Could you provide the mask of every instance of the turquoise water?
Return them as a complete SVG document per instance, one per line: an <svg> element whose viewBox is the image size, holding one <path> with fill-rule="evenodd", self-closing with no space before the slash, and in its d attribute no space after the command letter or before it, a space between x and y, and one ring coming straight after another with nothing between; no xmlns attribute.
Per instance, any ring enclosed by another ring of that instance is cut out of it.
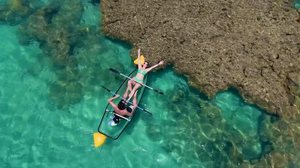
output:
<svg viewBox="0 0 300 168"><path fill-rule="evenodd" d="M87 1L72 1L80 15L70 13L72 5L67 1L59 1L62 7L59 12L51 9L54 16L48 27L41 27L51 33L45 36L40 32L27 33L33 26L25 28L31 14L19 16L21 12L6 10L8 17L0 22L0 86L0 167L113 167L167 167L238 167L242 164L253 164L263 156L273 150L272 143L266 133L274 118L255 106L245 103L236 90L232 89L218 93L212 100L194 89L189 87L185 78L175 73L171 67L148 75L148 84L163 91L166 95L162 96L146 90L141 105L153 112L153 117L139 111L129 127L117 141L108 140L102 148L94 149L93 144L92 133L96 131L104 108L110 95L100 88L101 84L115 90L123 79L118 76L114 76L106 69L114 67L128 74L134 67L129 56L131 46L122 42L106 38L99 32L100 16L99 7L93 5ZM71 45L68 53L60 55L63 50L57 49L64 44L54 47L51 38L46 41L42 38L55 37L61 41L67 39ZM33 13L50 3L41 1L32 8ZM66 16L75 19L66 23ZM5 6L5 1L0 1L1 6Z"/></svg>
<svg viewBox="0 0 300 168"><path fill-rule="evenodd" d="M294 5L296 9L300 9L300 1L299 0L295 0L294 3Z"/></svg>

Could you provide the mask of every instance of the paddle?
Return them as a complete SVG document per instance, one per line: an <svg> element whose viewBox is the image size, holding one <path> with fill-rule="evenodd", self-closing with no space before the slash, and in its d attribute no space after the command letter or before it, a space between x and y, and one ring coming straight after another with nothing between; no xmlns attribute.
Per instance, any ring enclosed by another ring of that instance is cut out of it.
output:
<svg viewBox="0 0 300 168"><path fill-rule="evenodd" d="M101 87L103 88L114 96L117 95L117 94L109 89L102 85ZM144 108L137 106L137 108L147 113L148 114L152 115L152 113ZM127 100L125 98L124 100L121 96L120 98L125 101ZM132 104L132 102L129 102L127 103Z"/></svg>
<svg viewBox="0 0 300 168"><path fill-rule="evenodd" d="M155 89L149 86L142 83L135 81L138 83L151 90L155 91L155 92L160 94L163 95L163 92L157 89ZM124 77L128 79L132 79L132 78L124 74L123 74L117 70L112 68L109 68L109 70L115 73Z"/></svg>

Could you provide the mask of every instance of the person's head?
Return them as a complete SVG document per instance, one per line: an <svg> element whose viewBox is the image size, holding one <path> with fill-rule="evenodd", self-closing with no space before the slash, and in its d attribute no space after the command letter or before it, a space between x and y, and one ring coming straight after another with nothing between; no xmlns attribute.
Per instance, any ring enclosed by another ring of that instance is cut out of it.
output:
<svg viewBox="0 0 300 168"><path fill-rule="evenodd" d="M126 108L126 105L124 101L122 99L118 104L118 109L123 110Z"/></svg>
<svg viewBox="0 0 300 168"><path fill-rule="evenodd" d="M142 69L146 69L148 65L148 64L149 63L145 62L142 67L144 68Z"/></svg>
<svg viewBox="0 0 300 168"><path fill-rule="evenodd" d="M130 114L132 112L132 108L131 107L127 107L126 109Z"/></svg>

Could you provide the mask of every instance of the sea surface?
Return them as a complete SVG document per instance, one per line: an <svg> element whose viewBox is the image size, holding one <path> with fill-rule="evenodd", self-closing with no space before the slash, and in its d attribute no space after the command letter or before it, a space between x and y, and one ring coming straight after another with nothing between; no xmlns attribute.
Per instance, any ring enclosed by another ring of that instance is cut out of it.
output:
<svg viewBox="0 0 300 168"><path fill-rule="evenodd" d="M239 165L254 165L266 155L274 150L272 139L267 136L273 123L279 119L275 116L268 115L264 110L252 104L245 102L234 88L217 93L215 97L209 99L203 94L188 85L187 79L173 71L172 67L149 74L148 85L161 90L166 94L160 95L150 90L146 90L140 105L152 112L153 117L141 111L137 111L134 119L118 140L109 140L100 148L94 148L92 134L97 131L98 125L110 94L101 88L101 84L115 91L124 79L111 73L108 68L112 67L126 74L130 72L135 68L129 55L132 48L130 44L104 36L101 32L101 15L98 4L88 0L60 1L26 1L25 4L18 0L7 1L0 0L0 117L0 168L67 167L135 168L218 167L239 167Z"/></svg>
<svg viewBox="0 0 300 168"><path fill-rule="evenodd" d="M300 0L295 0L294 3L295 8L300 9Z"/></svg>

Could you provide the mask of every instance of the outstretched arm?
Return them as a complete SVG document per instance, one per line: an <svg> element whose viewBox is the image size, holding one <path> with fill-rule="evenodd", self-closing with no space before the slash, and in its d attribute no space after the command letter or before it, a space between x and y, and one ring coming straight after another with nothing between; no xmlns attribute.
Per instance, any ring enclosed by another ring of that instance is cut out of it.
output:
<svg viewBox="0 0 300 168"><path fill-rule="evenodd" d="M159 63L154 65L149 68L148 68L144 71L148 72L157 67L160 65L161 65L165 62L164 61L160 61Z"/></svg>
<svg viewBox="0 0 300 168"><path fill-rule="evenodd" d="M110 98L109 100L108 98L108 103L112 103L113 100L119 97L119 95L115 95L115 96Z"/></svg>
<svg viewBox="0 0 300 168"><path fill-rule="evenodd" d="M114 110L118 109L117 105L115 104L111 101L111 102L108 103L113 107Z"/></svg>
<svg viewBox="0 0 300 168"><path fill-rule="evenodd" d="M140 53L140 49L138 49L138 68L141 69L141 62Z"/></svg>
<svg viewBox="0 0 300 168"><path fill-rule="evenodd" d="M108 98L108 103L112 106L114 110L119 108L117 106L117 105L113 103L113 100L119 97L119 95L117 95L113 97L109 99Z"/></svg>

